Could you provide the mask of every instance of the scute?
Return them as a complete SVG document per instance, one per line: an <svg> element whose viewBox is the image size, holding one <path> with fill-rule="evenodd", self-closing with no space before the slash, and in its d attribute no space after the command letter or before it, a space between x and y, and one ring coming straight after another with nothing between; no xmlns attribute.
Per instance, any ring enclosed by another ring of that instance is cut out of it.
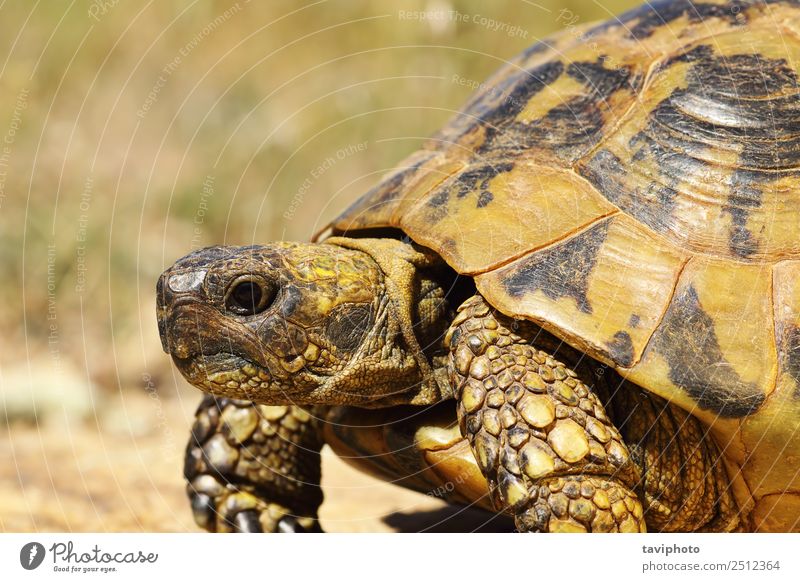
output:
<svg viewBox="0 0 800 582"><path fill-rule="evenodd" d="M699 416L709 418L746 416L758 411L773 388L776 359L771 293L772 270L770 265L748 265L726 261L694 258L683 269L668 309L650 341L642 361L626 373L629 378L673 400L684 400L684 406Z"/></svg>
<svg viewBox="0 0 800 582"><path fill-rule="evenodd" d="M572 172L526 162L505 162L494 164L479 164L460 174L452 176L416 205L405 207L398 224L421 244L440 248L441 255L460 272L467 274L483 272L533 249L547 245L570 234L601 217L618 211L598 194L593 187Z"/></svg>
<svg viewBox="0 0 800 582"><path fill-rule="evenodd" d="M797 70L800 65L800 39L790 34L774 39L774 26L763 24L701 41L663 59L656 67L636 107L632 108L619 128L594 153L578 163L578 170L613 204L677 244L700 254L752 261L800 257L800 240L795 229L800 220L800 93Z"/></svg>
<svg viewBox="0 0 800 582"><path fill-rule="evenodd" d="M524 256L496 270L476 277L477 288L502 311L510 315L529 318L559 335L565 335L583 350L597 358L618 367L630 367L638 361L650 337L658 325L670 301L676 279L686 260L682 254L656 237L630 217L621 214L599 221L569 239Z"/></svg>
<svg viewBox="0 0 800 582"><path fill-rule="evenodd" d="M796 485L800 463L800 430L787 419L800 419L800 314L800 261L784 261L775 266L773 273L773 296L776 342L778 353L777 377L774 391L770 394L759 413L745 418L742 423L742 437L749 444L748 475L748 486L756 496L774 495L793 490L798 494L793 503L797 504L800 488ZM779 517L765 514L762 519L771 520ZM793 523L795 530L800 529L800 523ZM780 499L773 499L773 503L780 503ZM779 429L786 424L787 430Z"/></svg>
<svg viewBox="0 0 800 582"><path fill-rule="evenodd" d="M642 79L634 67L626 65L608 69L601 57L594 60L569 62L553 61L534 69L522 72L516 86L509 93L504 105L480 117L483 139L476 153L489 158L501 156L524 156L535 151L544 156L552 156L564 161L574 161L601 140L603 129L621 114L637 91Z"/></svg>

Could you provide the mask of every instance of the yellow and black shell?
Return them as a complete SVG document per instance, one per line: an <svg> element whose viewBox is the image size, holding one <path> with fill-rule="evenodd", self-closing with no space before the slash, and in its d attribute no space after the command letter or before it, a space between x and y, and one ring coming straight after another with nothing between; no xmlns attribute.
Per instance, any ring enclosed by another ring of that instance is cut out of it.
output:
<svg viewBox="0 0 800 582"><path fill-rule="evenodd" d="M331 224L337 235L382 227L400 228L416 242L437 251L455 271L473 277L481 294L504 314L531 320L641 386L685 408L706 423L740 478L736 486L767 522L800 511L800 149L800 0L671 1L655 2L607 22L569 29L529 49L505 65L446 127Z"/></svg>

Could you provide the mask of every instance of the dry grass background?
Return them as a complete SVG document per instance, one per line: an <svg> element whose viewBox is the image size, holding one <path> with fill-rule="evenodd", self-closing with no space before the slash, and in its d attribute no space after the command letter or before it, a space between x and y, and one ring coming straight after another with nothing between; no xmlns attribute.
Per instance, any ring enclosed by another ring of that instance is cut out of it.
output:
<svg viewBox="0 0 800 582"><path fill-rule="evenodd" d="M302 240L340 211L451 116L478 83L510 56L565 25L560 10L567 9L581 22L609 17L637 3L633 0L516 0L488 3L475 0L161 1L108 0L49 2L6 0L0 4L0 301L0 381L5 427L0 433L0 530L190 530L194 528L182 496L180 456L198 394L175 375L160 348L154 317L154 285L161 270L194 247L220 243L243 244L280 239ZM448 515L435 500L352 475L333 459L326 458L326 480L332 491L322 513L332 530L414 529ZM432 11L439 16L427 21L408 16L415 11ZM401 516L435 512L417 523ZM482 16L502 24L497 30L481 24Z"/></svg>

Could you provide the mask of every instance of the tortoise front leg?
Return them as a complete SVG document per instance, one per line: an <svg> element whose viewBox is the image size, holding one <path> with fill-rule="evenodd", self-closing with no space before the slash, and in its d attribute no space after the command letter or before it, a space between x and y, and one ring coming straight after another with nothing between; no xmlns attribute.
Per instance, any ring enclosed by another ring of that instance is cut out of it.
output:
<svg viewBox="0 0 800 582"><path fill-rule="evenodd" d="M295 406L264 406L245 401L212 397L207 395L200 404L187 448L184 473L195 521L208 531L225 532L298 532L321 531L317 519L317 512L323 498L320 486L320 451L322 443L316 422L306 410Z"/></svg>
<svg viewBox="0 0 800 582"><path fill-rule="evenodd" d="M452 379L458 401L458 415L462 432L471 444L479 466L487 479L496 508L513 514L519 531L557 532L562 531L645 532L642 505L633 490L639 481L639 472L617 430L610 422L597 396L566 366L511 331L512 320L492 311L481 296L475 296L463 304L448 333Z"/></svg>

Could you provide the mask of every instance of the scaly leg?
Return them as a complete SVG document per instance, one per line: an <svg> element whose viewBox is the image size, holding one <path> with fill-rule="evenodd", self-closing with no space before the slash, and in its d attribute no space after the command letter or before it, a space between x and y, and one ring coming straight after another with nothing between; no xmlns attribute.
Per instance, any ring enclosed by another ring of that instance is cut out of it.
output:
<svg viewBox="0 0 800 582"><path fill-rule="evenodd" d="M655 531L733 531L741 525L738 509L730 489L730 484L719 449L699 420L679 407L653 394L647 393L626 381L622 381L611 391L612 397L609 407L617 418L625 419L620 426L620 430L629 446L634 460L642 472L641 488L646 520L649 529Z"/></svg>
<svg viewBox="0 0 800 582"><path fill-rule="evenodd" d="M191 437L187 447L184 473L188 482L187 489L196 523L209 531L226 532L296 532L321 531L317 519L317 512L323 498L320 486L320 450L322 443L316 422L307 410L294 406L265 406L243 401L205 396L197 411Z"/></svg>
<svg viewBox="0 0 800 582"><path fill-rule="evenodd" d="M512 332L514 321L493 311L479 295L461 305L447 336L451 352L452 380L458 402L458 414L462 432L471 444L478 463L489 484L495 506L514 515L519 531L557 532L562 531L645 532L642 506L634 490L641 478L618 431L609 420L599 399L576 374L549 354L537 349L526 339ZM535 334L535 327L523 324L527 329L520 332Z"/></svg>

